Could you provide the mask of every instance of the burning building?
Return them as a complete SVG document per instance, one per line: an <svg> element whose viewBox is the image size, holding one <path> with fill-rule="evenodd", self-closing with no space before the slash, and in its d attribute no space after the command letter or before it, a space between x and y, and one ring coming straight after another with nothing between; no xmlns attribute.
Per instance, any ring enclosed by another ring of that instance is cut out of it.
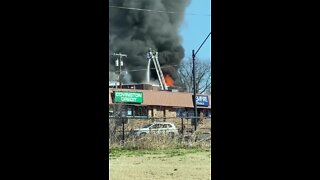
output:
<svg viewBox="0 0 320 180"><path fill-rule="evenodd" d="M145 69L148 65L146 54L150 48L154 49L158 51L159 63L161 67L165 65L177 65L166 68L162 68L166 84L170 87L178 83L177 80L177 70L184 56L184 50L181 43L181 38L179 34L179 28L184 18L184 14L183 13L190 2L190 0L176 0L172 1L166 0L159 0L155 1L145 0L134 1L130 0L116 0L108 3L114 7L126 7L153 10L156 12L148 11L137 11L132 9L118 8L109 8L109 55L114 53L123 52L129 57L124 60L125 67L130 70L134 70ZM142 83L148 81L156 81L158 77L156 70L152 69L149 73L150 79L146 79L147 70L135 71L128 71L130 77L129 79L130 83ZM114 60L110 55L109 57L110 73L113 74L116 69L114 65ZM180 12L178 13L165 13L167 12Z"/></svg>
<svg viewBox="0 0 320 180"><path fill-rule="evenodd" d="M163 73L158 58L158 52L150 48L147 54L148 61L148 65L146 71L146 75L145 80L146 78L146 83L144 84L138 84L134 83L128 84L122 84L123 82L121 81L122 77L120 79L120 75L122 75L121 71L121 67L123 67L118 63L118 64L120 71L118 76L119 82L119 86L116 81L116 83L110 86L110 81L109 84L109 88L117 88L132 89L136 89L136 87L138 87L137 89L144 89L151 90L149 89L158 90L163 90L167 91L168 90L172 90L174 87L174 81L172 77L171 77L169 73ZM150 81L150 66L151 62L152 62L155 68L157 75L160 88L154 87L157 85L152 85Z"/></svg>

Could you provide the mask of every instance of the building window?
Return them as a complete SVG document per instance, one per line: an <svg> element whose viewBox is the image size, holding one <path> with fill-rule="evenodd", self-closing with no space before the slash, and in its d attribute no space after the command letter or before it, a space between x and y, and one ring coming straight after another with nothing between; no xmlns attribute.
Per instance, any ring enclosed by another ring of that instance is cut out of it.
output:
<svg viewBox="0 0 320 180"><path fill-rule="evenodd" d="M136 106L138 107L134 107L134 116L138 118L142 118L140 117L144 118L148 117L148 114L147 107L141 106Z"/></svg>
<svg viewBox="0 0 320 180"><path fill-rule="evenodd" d="M132 107L128 107L127 110L127 115L129 116L133 116L132 109Z"/></svg>
<svg viewBox="0 0 320 180"><path fill-rule="evenodd" d="M186 117L187 116L187 112L185 108L177 108L176 111L176 117Z"/></svg>
<svg viewBox="0 0 320 180"><path fill-rule="evenodd" d="M188 117L192 117L195 116L194 110L192 109L188 109L187 114Z"/></svg>

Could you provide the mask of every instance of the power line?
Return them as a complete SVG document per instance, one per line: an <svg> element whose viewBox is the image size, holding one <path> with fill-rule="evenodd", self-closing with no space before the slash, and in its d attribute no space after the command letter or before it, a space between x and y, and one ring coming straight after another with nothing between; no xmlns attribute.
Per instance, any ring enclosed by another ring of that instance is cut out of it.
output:
<svg viewBox="0 0 320 180"><path fill-rule="evenodd" d="M198 16L211 16L211 14L203 14L191 13L177 12L169 11L153 10L149 9L135 8L129 7L119 6L115 6L109 5L109 8L116 8L126 10L130 10L143 11L155 13L160 13L175 14L193 15Z"/></svg>
<svg viewBox="0 0 320 180"><path fill-rule="evenodd" d="M161 66L161 68L166 69L164 68L169 68L175 66L179 66L177 65L164 65L166 66ZM147 70L149 69L138 69L134 70L125 70L129 72L130 71L131 72L132 71L136 71ZM152 69L157 69L155 68L149 68Z"/></svg>
<svg viewBox="0 0 320 180"><path fill-rule="evenodd" d="M194 55L195 56L201 48L211 34L211 31L202 43Z"/></svg>

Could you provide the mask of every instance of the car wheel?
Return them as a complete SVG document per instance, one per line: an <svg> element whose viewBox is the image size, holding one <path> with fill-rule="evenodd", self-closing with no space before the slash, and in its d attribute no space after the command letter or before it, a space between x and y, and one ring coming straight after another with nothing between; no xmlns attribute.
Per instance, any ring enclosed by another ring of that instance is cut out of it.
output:
<svg viewBox="0 0 320 180"><path fill-rule="evenodd" d="M175 134L172 132L170 132L169 135L171 138L175 138L174 137Z"/></svg>
<svg viewBox="0 0 320 180"><path fill-rule="evenodd" d="M142 137L146 135L146 133L141 133L140 136L142 136Z"/></svg>

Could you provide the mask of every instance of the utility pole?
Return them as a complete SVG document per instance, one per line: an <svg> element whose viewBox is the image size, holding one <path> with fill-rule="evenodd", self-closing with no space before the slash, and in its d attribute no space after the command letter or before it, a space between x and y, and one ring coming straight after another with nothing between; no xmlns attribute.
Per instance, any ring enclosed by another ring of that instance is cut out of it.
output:
<svg viewBox="0 0 320 180"><path fill-rule="evenodd" d="M195 128L195 132L197 128L197 111L196 96L196 76L195 72L196 74L195 69L195 55L194 50L192 50L192 54L193 68L193 72L192 70L193 74L193 93L194 109L194 114Z"/></svg>
<svg viewBox="0 0 320 180"><path fill-rule="evenodd" d="M197 117L197 111L196 96L196 83L195 76L196 78L195 73L195 57L196 55L199 51L208 38L210 35L211 37L211 31L206 38L202 43L196 52L195 54L194 50L192 50L192 54L193 66L193 89L194 89L193 93L194 109L195 113L194 111L195 125L195 132L197 128L197 122L198 124Z"/></svg>
<svg viewBox="0 0 320 180"><path fill-rule="evenodd" d="M127 57L127 55L126 54L118 53L114 53L113 56L118 56L118 57L115 62L115 66L118 67L119 67L119 74L118 79L120 87L120 89L122 89L122 85L121 78L122 71L121 67L122 67L124 63L123 62L122 57ZM120 114L119 119L120 120L122 121L122 141L123 143L125 139L124 128L124 118L122 112L122 104L120 104L120 109L117 108L116 112ZM116 83L116 90L118 89Z"/></svg>
<svg viewBox="0 0 320 180"><path fill-rule="evenodd" d="M121 67L123 66L123 62L122 57L127 57L127 56L126 54L118 53L114 53L113 56L117 56L120 58L117 58L116 62L115 60L115 66L118 67L119 67L119 74L118 79L120 87L121 90L122 88L121 75L122 71ZM116 85L116 90L117 88L117 83Z"/></svg>

